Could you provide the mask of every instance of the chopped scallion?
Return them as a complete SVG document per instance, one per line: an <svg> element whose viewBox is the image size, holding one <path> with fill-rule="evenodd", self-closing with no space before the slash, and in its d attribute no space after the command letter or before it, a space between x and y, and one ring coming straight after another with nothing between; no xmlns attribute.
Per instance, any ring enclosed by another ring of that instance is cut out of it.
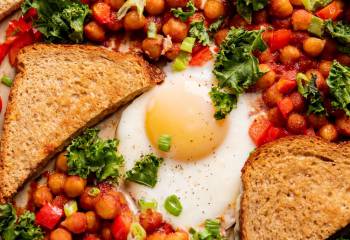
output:
<svg viewBox="0 0 350 240"><path fill-rule="evenodd" d="M192 53L192 50L194 46L196 38L192 37L186 37L183 41L180 47L180 50L190 53Z"/></svg>
<svg viewBox="0 0 350 240"><path fill-rule="evenodd" d="M95 197L99 195L100 191L100 189L96 187L91 188L88 192L88 195L92 197Z"/></svg>
<svg viewBox="0 0 350 240"><path fill-rule="evenodd" d="M156 210L158 205L156 201L155 200L149 201L145 201L144 199L140 199L138 202L138 204L140 208L141 212L145 212L148 209Z"/></svg>
<svg viewBox="0 0 350 240"><path fill-rule="evenodd" d="M78 211L78 206L76 201L74 200L72 200L70 201L65 204L64 205L64 212L66 216L67 217L71 216L73 214Z"/></svg>
<svg viewBox="0 0 350 240"><path fill-rule="evenodd" d="M141 227L140 223L135 222L133 223L132 224L130 229L131 231L129 232L131 232L133 239L138 240L144 240L146 237L146 232L142 226Z"/></svg>
<svg viewBox="0 0 350 240"><path fill-rule="evenodd" d="M163 151L164 152L169 152L171 145L171 136L166 134L164 134L160 136L158 140L158 146L159 150Z"/></svg>
<svg viewBox="0 0 350 240"><path fill-rule="evenodd" d="M156 38L157 36L157 27L155 23L153 22L151 22L148 26L147 37L150 38Z"/></svg>
<svg viewBox="0 0 350 240"><path fill-rule="evenodd" d="M13 83L13 80L9 77L6 75L5 75L1 78L1 82L5 85L9 87L11 87Z"/></svg>
<svg viewBox="0 0 350 240"><path fill-rule="evenodd" d="M181 214L182 210L182 205L179 199L176 195L171 195L167 197L164 203L164 207L168 213L172 214L170 215L179 216Z"/></svg>
<svg viewBox="0 0 350 240"><path fill-rule="evenodd" d="M181 53L177 56L172 65L172 69L175 71L182 71L186 69L188 65L189 59L188 55L186 53L182 52L179 52Z"/></svg>

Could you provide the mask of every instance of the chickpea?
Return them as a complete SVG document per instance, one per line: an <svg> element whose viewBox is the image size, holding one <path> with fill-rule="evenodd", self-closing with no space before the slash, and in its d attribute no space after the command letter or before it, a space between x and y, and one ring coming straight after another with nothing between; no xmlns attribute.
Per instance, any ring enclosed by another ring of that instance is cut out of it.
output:
<svg viewBox="0 0 350 240"><path fill-rule="evenodd" d="M97 202L100 192L98 195L94 196L91 195L91 193L88 193L91 191L92 187L86 187L82 195L80 196L80 200L79 202L81 207L86 210L94 210L95 204Z"/></svg>
<svg viewBox="0 0 350 240"><path fill-rule="evenodd" d="M262 63L266 63L271 62L275 60L275 57L271 52L269 48L263 52L259 55L259 62Z"/></svg>
<svg viewBox="0 0 350 240"><path fill-rule="evenodd" d="M114 219L120 212L120 204L114 196L107 194L102 194L97 201L95 205L95 210L98 216L102 218L103 219Z"/></svg>
<svg viewBox="0 0 350 240"><path fill-rule="evenodd" d="M123 22L122 20L118 20L118 19L115 13L113 13L111 17L109 22L107 24L107 28L112 31L118 31L122 29L123 27Z"/></svg>
<svg viewBox="0 0 350 240"><path fill-rule="evenodd" d="M327 78L329 74L332 64L332 62L331 61L323 60L322 60L319 65L319 70L325 79L326 78Z"/></svg>
<svg viewBox="0 0 350 240"><path fill-rule="evenodd" d="M289 115L287 122L287 127L289 131L295 134L304 134L304 133L307 128L307 123L304 116L301 115L297 113L293 113Z"/></svg>
<svg viewBox="0 0 350 240"><path fill-rule="evenodd" d="M339 62L343 65L350 66L350 56L346 54L338 54L336 58L338 62Z"/></svg>
<svg viewBox="0 0 350 240"><path fill-rule="evenodd" d="M329 87L325 79L321 73L321 72L315 69L311 69L306 72L306 76L310 79L312 79L312 76L316 76L316 85L319 90L324 93L328 93L329 89Z"/></svg>
<svg viewBox="0 0 350 240"><path fill-rule="evenodd" d="M174 18L171 18L163 25L162 30L165 35L169 35L175 43L176 42L180 42L185 38L186 38L188 32L188 28L186 24L186 23Z"/></svg>
<svg viewBox="0 0 350 240"><path fill-rule="evenodd" d="M267 106L272 107L276 106L277 103L283 98L283 94L278 91L277 86L276 84L275 84L271 86L271 87L264 91L262 97L264 102Z"/></svg>
<svg viewBox="0 0 350 240"><path fill-rule="evenodd" d="M298 10L293 13L291 21L292 21L293 29L295 30L299 30L304 31L308 30L312 18L312 14L306 11L306 10L301 9L299 10Z"/></svg>
<svg viewBox="0 0 350 240"><path fill-rule="evenodd" d="M163 222L163 219L161 214L157 212L150 209L149 209L145 212L141 213L139 217L140 221L140 223L147 233L151 233L155 231L156 229L160 227Z"/></svg>
<svg viewBox="0 0 350 240"><path fill-rule="evenodd" d="M294 6L303 6L303 1L301 0L290 0L290 3Z"/></svg>
<svg viewBox="0 0 350 240"><path fill-rule="evenodd" d="M347 116L343 116L337 119L336 120L336 126L338 129L340 133L341 134L347 137L349 137L350 135L350 118Z"/></svg>
<svg viewBox="0 0 350 240"><path fill-rule="evenodd" d="M65 181L66 181L66 175L62 173L52 173L54 174L50 174L48 180L48 186L52 192L53 193L56 195L63 193Z"/></svg>
<svg viewBox="0 0 350 240"><path fill-rule="evenodd" d="M225 9L224 2L221 0L207 0L204 7L204 14L208 19L212 19L213 20L225 15Z"/></svg>
<svg viewBox="0 0 350 240"><path fill-rule="evenodd" d="M121 7L125 2L125 0L104 0L104 2L108 4L113 10L119 10Z"/></svg>
<svg viewBox="0 0 350 240"><path fill-rule="evenodd" d="M152 233L153 234L147 236L146 240L165 240L167 235L165 234L167 233L161 232L156 232Z"/></svg>
<svg viewBox="0 0 350 240"><path fill-rule="evenodd" d="M51 202L53 200L53 196L50 190L47 186L39 186L35 191L33 195L33 199L35 206L39 207L39 208L46 204L47 203Z"/></svg>
<svg viewBox="0 0 350 240"><path fill-rule="evenodd" d="M93 21L84 26L84 33L87 38L88 39L95 42L101 42L105 40L106 38L105 34L105 30L99 25L95 22Z"/></svg>
<svg viewBox="0 0 350 240"><path fill-rule="evenodd" d="M269 108L268 114L268 118L271 123L275 126L278 127L283 127L285 124L285 120L280 111L278 108L279 107L274 107L270 109Z"/></svg>
<svg viewBox="0 0 350 240"><path fill-rule="evenodd" d="M65 151L61 153L60 153L57 158L56 163L56 170L61 172L66 173L68 171L67 160L68 160L66 156L67 152Z"/></svg>
<svg viewBox="0 0 350 240"><path fill-rule="evenodd" d="M298 92L293 92L293 93L289 95L289 97L291 100L293 104L293 110L296 112L302 112L305 108L305 101L303 96Z"/></svg>
<svg viewBox="0 0 350 240"><path fill-rule="evenodd" d="M229 31L229 29L222 29L220 30L216 33L215 34L214 38L216 45L220 46L221 44L225 39Z"/></svg>
<svg viewBox="0 0 350 240"><path fill-rule="evenodd" d="M289 0L271 0L270 2L270 6L271 14L276 17L281 18L285 18L289 16L293 13L293 7L290 2Z"/></svg>
<svg viewBox="0 0 350 240"><path fill-rule="evenodd" d="M64 227L71 232L75 234L79 234L85 232L87 229L87 217L84 213L80 212L75 212L77 213L74 213L70 216L65 219L61 224Z"/></svg>
<svg viewBox="0 0 350 240"><path fill-rule="evenodd" d="M142 44L142 48L145 53L152 59L157 59L161 56L163 47L163 36L159 35L158 34L156 38L147 38L143 40Z"/></svg>
<svg viewBox="0 0 350 240"><path fill-rule="evenodd" d="M165 0L146 0L146 4L145 9L148 14L153 15L158 15L162 13L164 11L165 7Z"/></svg>
<svg viewBox="0 0 350 240"><path fill-rule="evenodd" d="M261 72L266 72L259 80L258 78L256 85L259 89L264 90L272 86L275 81L276 77L276 73L266 64L261 64L260 63L259 68Z"/></svg>
<svg viewBox="0 0 350 240"><path fill-rule="evenodd" d="M313 37L308 37L303 43L303 48L306 53L310 56L312 57L316 57L320 55L322 52L325 46L325 40Z"/></svg>
<svg viewBox="0 0 350 240"><path fill-rule="evenodd" d="M72 236L71 233L66 230L62 228L57 228L57 229L51 232L50 235L50 240L72 240Z"/></svg>
<svg viewBox="0 0 350 240"><path fill-rule="evenodd" d="M299 58L300 58L301 54L298 48L294 47L295 46L288 45L280 50L280 59L283 64L287 64L296 62Z"/></svg>
<svg viewBox="0 0 350 240"><path fill-rule="evenodd" d="M68 176L66 180L64 186L64 191L67 196L73 198L77 197L83 194L86 183L86 181L82 178L78 176Z"/></svg>
<svg viewBox="0 0 350 240"><path fill-rule="evenodd" d="M319 136L320 136L324 139L328 141L335 141L337 139L338 135L338 133L334 125L332 124L325 124L319 131Z"/></svg>
<svg viewBox="0 0 350 240"><path fill-rule="evenodd" d="M103 240L111 240L113 239L111 230L110 226L107 225L103 227L101 231L101 236Z"/></svg>
<svg viewBox="0 0 350 240"><path fill-rule="evenodd" d="M181 44L179 43L174 43L172 47L165 53L165 55L169 60L173 60L178 56L180 52L180 48Z"/></svg>
<svg viewBox="0 0 350 240"><path fill-rule="evenodd" d="M169 6L171 8L181 7L185 7L187 4L188 0L166 0L167 6Z"/></svg>
<svg viewBox="0 0 350 240"><path fill-rule="evenodd" d="M189 240L189 237L187 233L183 232L177 231L178 232L170 233L166 236L165 240Z"/></svg>
<svg viewBox="0 0 350 240"><path fill-rule="evenodd" d="M87 231L91 233L96 233L100 228L100 226L101 224L99 219L94 211L90 211L85 213L86 214L87 222Z"/></svg>
<svg viewBox="0 0 350 240"><path fill-rule="evenodd" d="M308 117L308 120L312 127L317 128L315 129L319 129L323 126L328 124L328 122L327 118L323 115L310 114Z"/></svg>
<svg viewBox="0 0 350 240"><path fill-rule="evenodd" d="M146 23L146 20L144 16L142 15L140 16L138 12L136 10L132 10L128 12L124 18L124 28L128 31L138 30L143 28Z"/></svg>

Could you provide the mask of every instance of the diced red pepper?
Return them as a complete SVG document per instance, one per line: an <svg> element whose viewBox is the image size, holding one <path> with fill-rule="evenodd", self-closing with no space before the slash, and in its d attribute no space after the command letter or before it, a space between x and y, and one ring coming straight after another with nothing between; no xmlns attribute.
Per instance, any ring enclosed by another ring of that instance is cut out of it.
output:
<svg viewBox="0 0 350 240"><path fill-rule="evenodd" d="M343 4L339 1L334 1L328 5L320 10L316 12L316 15L321 18L324 19L330 19L335 20L342 14L343 10Z"/></svg>
<svg viewBox="0 0 350 240"><path fill-rule="evenodd" d="M306 129L305 134L305 135L310 136L316 136L315 130L312 128L308 128L310 129Z"/></svg>
<svg viewBox="0 0 350 240"><path fill-rule="evenodd" d="M28 32L27 32L18 36L18 37L12 44L9 53L9 59L10 63L12 66L16 66L17 60L17 56L19 51L24 47L33 43L34 43L34 38L32 34Z"/></svg>
<svg viewBox="0 0 350 240"><path fill-rule="evenodd" d="M112 227L112 234L114 239L117 240L127 240L127 238L130 228L132 221L132 214L129 209L123 209L120 215L117 216L114 220Z"/></svg>
<svg viewBox="0 0 350 240"><path fill-rule="evenodd" d="M204 47L204 48L194 54L191 59L189 63L192 66L201 66L205 64L207 62L212 59L212 54L209 48L210 47Z"/></svg>
<svg viewBox="0 0 350 240"><path fill-rule="evenodd" d="M267 143L278 139L284 137L288 136L288 132L285 129L271 126L267 131L266 137L264 142Z"/></svg>
<svg viewBox="0 0 350 240"><path fill-rule="evenodd" d="M249 135L253 141L257 146L259 146L265 143L268 129L273 126L272 125L271 123L268 119L262 118L257 118L259 119L255 119L249 129Z"/></svg>
<svg viewBox="0 0 350 240"><path fill-rule="evenodd" d="M271 36L269 43L270 49L271 51L275 51L288 45L290 40L292 36L292 32L291 30L283 29L279 29L281 30L274 31Z"/></svg>
<svg viewBox="0 0 350 240"><path fill-rule="evenodd" d="M0 44L0 65L8 53L10 49L10 45L6 43L2 44Z"/></svg>
<svg viewBox="0 0 350 240"><path fill-rule="evenodd" d="M51 204L47 203L36 213L36 224L45 228L52 230L58 224L60 220L63 215L63 210L60 208Z"/></svg>
<svg viewBox="0 0 350 240"><path fill-rule="evenodd" d="M23 17L26 21L30 21L37 18L38 14L36 9L34 8L30 8L25 14Z"/></svg>
<svg viewBox="0 0 350 240"><path fill-rule="evenodd" d="M102 24L106 24L110 22L111 20L111 16L112 12L111 11L111 7L107 4L103 2L97 2L99 3L95 3L92 7L92 13L93 17L98 23Z"/></svg>
<svg viewBox="0 0 350 240"><path fill-rule="evenodd" d="M289 113L293 111L294 106L292 100L288 97L283 98L282 100L277 103L278 107L278 108L280 111L283 117L286 118L288 117Z"/></svg>
<svg viewBox="0 0 350 240"><path fill-rule="evenodd" d="M8 27L6 31L6 37L9 37L14 36L20 33L24 33L29 31L32 29L32 25L31 24L26 22L23 17L22 17L17 20L14 20L10 21Z"/></svg>
<svg viewBox="0 0 350 240"><path fill-rule="evenodd" d="M281 78L277 83L277 88L280 93L286 94L290 92L296 88L297 84L298 83L294 80L290 80L285 78Z"/></svg>
<svg viewBox="0 0 350 240"><path fill-rule="evenodd" d="M2 101L2 97L0 95L0 114L2 110L2 105L3 105Z"/></svg>

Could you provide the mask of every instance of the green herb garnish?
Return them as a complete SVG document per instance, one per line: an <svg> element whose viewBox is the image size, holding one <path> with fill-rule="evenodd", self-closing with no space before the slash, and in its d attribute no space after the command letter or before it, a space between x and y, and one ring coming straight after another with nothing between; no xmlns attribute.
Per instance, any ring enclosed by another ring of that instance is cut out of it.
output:
<svg viewBox="0 0 350 240"><path fill-rule="evenodd" d="M198 42L205 46L209 45L210 41L209 35L203 21L195 21L190 24L189 36L190 36L198 40Z"/></svg>
<svg viewBox="0 0 350 240"><path fill-rule="evenodd" d="M186 4L187 11L185 11L181 8L173 8L170 10L173 14L175 17L180 18L183 22L187 21L188 18L194 15L194 14L197 9L194 4L192 0L191 0Z"/></svg>
<svg viewBox="0 0 350 240"><path fill-rule="evenodd" d="M252 21L252 15L253 11L258 11L262 9L267 5L268 1L269 0L237 0L237 6L236 6L238 14L241 16L249 23L253 22Z"/></svg>
<svg viewBox="0 0 350 240"><path fill-rule="evenodd" d="M182 205L179 199L176 195L171 195L167 197L164 203L164 207L168 213L172 214L170 215L179 216L181 214L182 210Z"/></svg>
<svg viewBox="0 0 350 240"><path fill-rule="evenodd" d="M158 140L158 146L159 150L163 151L164 152L168 152L170 151L171 143L171 136L166 134L164 134L160 136Z"/></svg>

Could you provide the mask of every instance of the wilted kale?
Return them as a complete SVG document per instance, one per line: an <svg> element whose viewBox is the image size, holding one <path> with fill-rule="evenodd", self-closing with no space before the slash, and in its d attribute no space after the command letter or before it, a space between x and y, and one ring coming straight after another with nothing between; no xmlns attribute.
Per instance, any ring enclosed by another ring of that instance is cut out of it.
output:
<svg viewBox="0 0 350 240"><path fill-rule="evenodd" d="M233 108L237 103L237 96L233 94L231 94L221 91L216 87L215 87L213 88L212 88L210 93L209 93L216 110L214 117L218 120L225 118L225 116L231 112Z"/></svg>
<svg viewBox="0 0 350 240"><path fill-rule="evenodd" d="M339 51L344 52L342 53L350 54L350 25L344 23L340 21L338 22L333 22L332 20L328 20L327 22L326 20L325 27L326 31L331 37L337 41L338 45L337 47Z"/></svg>
<svg viewBox="0 0 350 240"><path fill-rule="evenodd" d="M218 87L231 96L231 100L221 95L221 97L227 103L221 104L217 101L221 98L213 98L218 102L214 102L214 106L224 106L228 111L223 111L224 115L220 113L221 109L218 107L215 115L223 119L236 105L236 100L240 94L241 94L256 82L264 73L260 72L258 65L259 65L258 59L253 55L253 51L260 50L258 51L263 51L267 48L261 37L262 31L249 31L242 29L232 28L229 32L224 42L221 44L219 52L216 58L213 72L218 81ZM229 103L233 104L229 109L227 105ZM217 89L211 92L218 93ZM211 93L211 95L220 95Z"/></svg>
<svg viewBox="0 0 350 240"><path fill-rule="evenodd" d="M262 9L267 5L268 1L269 0L237 0L237 6L236 4L237 11L241 17L242 16L248 23L251 23L252 21L252 15L253 11L257 11Z"/></svg>
<svg viewBox="0 0 350 240"><path fill-rule="evenodd" d="M2 204L0 207L0 235L3 240L40 240L44 239L44 234L41 228L35 225L35 217L34 213L26 212L17 219L15 208L10 204Z"/></svg>
<svg viewBox="0 0 350 240"><path fill-rule="evenodd" d="M219 18L209 26L208 31L208 32L212 34L218 31L224 22L224 18L222 17Z"/></svg>
<svg viewBox="0 0 350 240"><path fill-rule="evenodd" d="M192 37L196 38L198 41L200 43L205 46L210 44L210 38L206 28L203 21L195 21L190 24L189 36Z"/></svg>
<svg viewBox="0 0 350 240"><path fill-rule="evenodd" d="M308 109L307 114L313 113L318 115L327 113L326 112L326 110L323 104L323 100L321 95L319 91L316 86L316 81L317 77L313 74L311 80L307 79L307 77L303 74L299 73L297 76L298 91L308 102Z"/></svg>
<svg viewBox="0 0 350 240"><path fill-rule="evenodd" d="M187 21L188 18L194 15L195 11L197 10L192 0L191 0L186 4L187 11L185 11L181 8L172 8L171 11L174 16L181 19L183 22Z"/></svg>
<svg viewBox="0 0 350 240"><path fill-rule="evenodd" d="M331 68L329 75L327 79L327 83L330 89L330 95L331 103L334 108L344 110L345 113L349 116L350 116L350 67L344 66L339 63L340 62L334 61Z"/></svg>
<svg viewBox="0 0 350 240"><path fill-rule="evenodd" d="M84 134L74 139L67 149L68 165L68 173L71 175L78 175L84 178L86 178L93 173L98 181L102 181L107 180L117 182L120 176L120 170L124 162L122 155L117 152L118 141L115 139L104 140L98 137L98 129L92 128L94 129L87 129Z"/></svg>
<svg viewBox="0 0 350 240"><path fill-rule="evenodd" d="M34 27L38 30L43 34L46 41L53 42L71 42L78 43L83 41L83 28L85 20L90 13L89 6L84 4L77 0L26 0L22 6L22 10L24 13L30 8L35 8L38 13L38 19L34 21Z"/></svg>
<svg viewBox="0 0 350 240"><path fill-rule="evenodd" d="M160 165L163 161L163 158L159 158L157 157L153 154L147 154L149 155L142 156L141 159L136 162L134 167L130 170L126 172L126 180L135 182L152 188L156 185L157 181L158 171Z"/></svg>

